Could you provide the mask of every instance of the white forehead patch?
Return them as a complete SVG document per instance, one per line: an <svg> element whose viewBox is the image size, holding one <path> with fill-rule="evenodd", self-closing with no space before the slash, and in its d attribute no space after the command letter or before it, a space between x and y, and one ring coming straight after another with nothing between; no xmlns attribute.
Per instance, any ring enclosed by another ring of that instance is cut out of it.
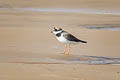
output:
<svg viewBox="0 0 120 80"><path fill-rule="evenodd" d="M53 31L54 34L57 34L62 32L62 30L58 31Z"/></svg>

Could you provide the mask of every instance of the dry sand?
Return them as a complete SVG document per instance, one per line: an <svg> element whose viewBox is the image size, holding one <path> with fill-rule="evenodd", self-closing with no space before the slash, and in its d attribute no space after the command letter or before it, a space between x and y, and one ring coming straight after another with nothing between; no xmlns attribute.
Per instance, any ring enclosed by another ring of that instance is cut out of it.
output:
<svg viewBox="0 0 120 80"><path fill-rule="evenodd" d="M6 0L2 0L0 1L1 7L33 7L48 8L79 8L77 9L82 8L91 8L104 9L119 10L120 10L119 6L120 7L119 3L120 5L120 1L118 0L113 0L115 1L111 0L50 0L52 1L46 0L20 0L22 1L16 0L10 0L12 1Z"/></svg>
<svg viewBox="0 0 120 80"><path fill-rule="evenodd" d="M120 36L119 38L120 31L100 30L93 30L82 28L81 27L81 26L88 25L98 25L102 26L107 25L120 26L119 21L120 23L120 16L118 15L91 14L68 13L43 12L39 12L25 11L26 12L18 11L11 11L1 10L0 13L0 69L0 79L3 80L59 80L119 80L120 78L120 66L106 65L97 65L77 64L79 63L73 64L74 63L66 64L60 63L58 62L63 62L70 58L74 58L74 56L78 56L78 57L82 55L93 56L97 56L116 57L120 58ZM74 1L62 0L50 1L46 0L42 1L43 0L10 0L12 1L6 0L1 0L0 2L0 6L1 8L8 7L8 8L13 7L26 7L49 8L89 8L115 10L119 10L120 5L119 4L119 0L103 0L99 1L93 0L72 0ZM63 44L60 44L50 32L54 26L62 27L65 30L73 34L79 38L88 41L88 44L84 44L72 45L71 56L65 56L60 53L63 53Z"/></svg>
<svg viewBox="0 0 120 80"><path fill-rule="evenodd" d="M0 68L1 66L0 73L0 79L3 80L102 80L100 79L105 80L119 80L120 78L120 71L119 66L102 65L89 65L73 64L20 64L4 63L0 63Z"/></svg>

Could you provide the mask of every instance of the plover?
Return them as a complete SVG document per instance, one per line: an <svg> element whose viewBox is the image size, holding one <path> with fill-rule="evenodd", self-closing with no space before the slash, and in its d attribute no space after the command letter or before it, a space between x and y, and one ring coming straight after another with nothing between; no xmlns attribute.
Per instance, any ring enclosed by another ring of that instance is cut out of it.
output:
<svg viewBox="0 0 120 80"><path fill-rule="evenodd" d="M55 34L56 37L58 41L65 44L64 49L64 55L66 55L66 49L68 51L67 54L68 56L70 53L70 47L71 49L70 44L84 43L88 43L87 42L79 39L74 36L66 31L64 31L64 30L60 28L58 29L54 27L53 31L50 32L54 34Z"/></svg>

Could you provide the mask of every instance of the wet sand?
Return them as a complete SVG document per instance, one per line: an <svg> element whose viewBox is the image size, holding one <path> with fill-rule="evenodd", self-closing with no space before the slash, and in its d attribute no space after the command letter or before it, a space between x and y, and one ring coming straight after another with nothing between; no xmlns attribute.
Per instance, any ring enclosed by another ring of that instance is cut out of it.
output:
<svg viewBox="0 0 120 80"><path fill-rule="evenodd" d="M119 30L115 31L111 29L112 30L98 29L90 29L83 27L86 26L91 26L114 27L118 27L120 26L119 21L120 23L120 15L102 14L87 14L75 13L53 12L46 12L28 11L4 10L0 10L0 66L0 79L5 80L27 80L25 79L34 80L32 79L41 80L39 79L46 80L51 80L55 79L60 80L102 80L115 80L119 80L120 78L120 73L119 66L111 65L95 65L81 64L79 63L81 56L92 56L103 57L120 58L120 38L119 36L120 32ZM107 2L109 1L100 1L102 2L92 0L78 1L72 1L68 4L67 5L65 4L69 1L56 1L53 3L46 0L44 1L38 0L40 1L34 0L36 1L20 1L16 0L16 1L12 0L10 3L8 0L4 0L0 2L1 9L2 8L26 8L30 7L37 8L67 8L71 9L75 8L88 8L90 5L90 8L109 10L119 10L119 4L118 6L119 1L115 0L113 3L112 0L108 3ZM63 49L64 45L60 43L55 39L54 35L49 32L53 29L53 25L54 26L60 27L69 32L73 34L79 38L88 41L88 44L84 44L72 45L71 54L70 56L64 56L63 53ZM111 6L112 3L116 4L114 5L116 6ZM74 63L74 60L76 61L78 62ZM89 6L87 6L83 5L85 4ZM95 2L94 4L91 2ZM59 3L61 4L56 4Z"/></svg>

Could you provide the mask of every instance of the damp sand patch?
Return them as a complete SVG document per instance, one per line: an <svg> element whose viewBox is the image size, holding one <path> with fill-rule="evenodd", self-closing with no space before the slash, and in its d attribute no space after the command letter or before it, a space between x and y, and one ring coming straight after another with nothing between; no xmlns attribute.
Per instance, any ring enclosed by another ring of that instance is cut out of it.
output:
<svg viewBox="0 0 120 80"><path fill-rule="evenodd" d="M84 28L94 30L105 30L116 31L120 31L120 29L119 25L115 24L117 25L84 25L79 27Z"/></svg>
<svg viewBox="0 0 120 80"><path fill-rule="evenodd" d="M17 63L32 64L84 64L99 65L103 65L107 64L116 65L120 65L120 58L111 58L99 56L74 56L70 55L72 56L67 56L59 58L49 58L47 57L42 59L38 59L40 60L36 62L30 62L32 61L28 62L30 61L24 62L25 61L21 62L11 62L13 63Z"/></svg>

